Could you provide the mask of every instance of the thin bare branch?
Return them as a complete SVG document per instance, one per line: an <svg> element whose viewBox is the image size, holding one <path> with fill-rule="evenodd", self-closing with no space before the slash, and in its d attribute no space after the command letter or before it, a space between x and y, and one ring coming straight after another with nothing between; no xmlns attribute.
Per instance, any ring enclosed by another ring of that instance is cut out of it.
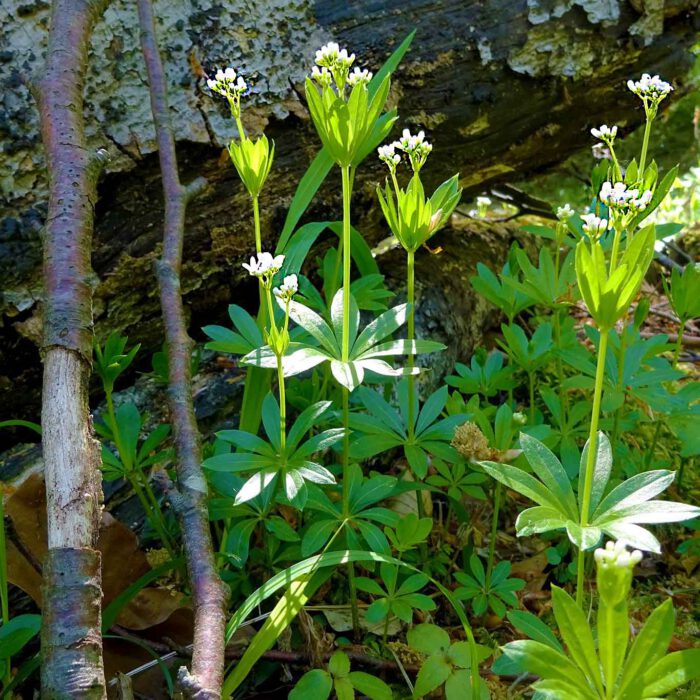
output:
<svg viewBox="0 0 700 700"><path fill-rule="evenodd" d="M146 65L162 175L165 210L163 253L156 265L166 337L169 371L169 402L177 456L178 478L178 495L171 498L182 522L183 541L192 590L195 618L191 673L181 667L178 677L181 690L186 697L202 699L220 698L224 664L224 635L227 592L216 570L206 503L207 487L201 466L200 438L193 409L191 379L191 356L193 344L188 335L180 287L180 276L185 226L185 213L188 200L204 187L205 181L199 178L186 187L180 183L173 131L169 111L165 77L157 40L151 0L138 0L142 50Z"/></svg>

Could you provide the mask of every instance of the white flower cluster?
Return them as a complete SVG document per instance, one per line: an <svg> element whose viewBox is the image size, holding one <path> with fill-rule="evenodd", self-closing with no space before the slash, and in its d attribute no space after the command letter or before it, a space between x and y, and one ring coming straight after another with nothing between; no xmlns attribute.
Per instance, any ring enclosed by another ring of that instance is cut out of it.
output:
<svg viewBox="0 0 700 700"><path fill-rule="evenodd" d="M395 152L395 144L391 144L380 146L378 149L378 155L380 160L386 164L393 173L397 166L401 161L401 156Z"/></svg>
<svg viewBox="0 0 700 700"><path fill-rule="evenodd" d="M318 66L333 69L339 66L345 67L348 71L355 59L355 54L348 54L347 49L340 49L338 43L334 42L329 42L316 51L315 62Z"/></svg>
<svg viewBox="0 0 700 700"><path fill-rule="evenodd" d="M347 80L347 84L353 87L358 84L362 84L367 85L371 80L374 74L366 69L361 69L356 66L353 70L348 76Z"/></svg>
<svg viewBox="0 0 700 700"><path fill-rule="evenodd" d="M416 135L411 134L408 129L404 129L401 138L385 146L381 146L378 150L379 159L383 161L393 173L402 159L396 150L403 151L408 157L414 172L418 172L425 162L433 147L430 143L425 140L425 133L421 130Z"/></svg>
<svg viewBox="0 0 700 700"><path fill-rule="evenodd" d="M649 189L640 194L638 189L628 189L624 182L618 182L613 184L607 181L602 184L599 196L600 200L610 208L617 209L622 209L628 207L638 210L645 209L651 201L652 193Z"/></svg>
<svg viewBox="0 0 700 700"><path fill-rule="evenodd" d="M227 68L224 70L219 69L216 73L214 79L208 79L207 82L209 89L222 95L227 97L234 93L241 94L247 90L248 86L244 79L240 76L238 76L233 68Z"/></svg>
<svg viewBox="0 0 700 700"><path fill-rule="evenodd" d="M618 129L617 126L608 127L608 125L604 124L597 128L592 128L591 133L594 137L603 141L608 144L612 144L617 134Z"/></svg>
<svg viewBox="0 0 700 700"><path fill-rule="evenodd" d="M581 216L581 218L584 222L583 226L583 230L588 236L594 240L596 240L606 232L608 227L608 220L598 217L593 213Z"/></svg>
<svg viewBox="0 0 700 700"><path fill-rule="evenodd" d="M556 211L556 215L558 220L562 222L566 222L573 217L575 211L571 208L570 204L566 203L563 207L558 207Z"/></svg>
<svg viewBox="0 0 700 700"><path fill-rule="evenodd" d="M595 550L594 557L597 564L604 567L633 568L642 560L642 553L638 549L628 553L625 543L619 541L615 542L607 541L605 549L599 548Z"/></svg>
<svg viewBox="0 0 700 700"><path fill-rule="evenodd" d="M332 83L333 78L332 74L328 68L324 67L320 68L316 65L312 67L311 77L319 86L324 87L330 87Z"/></svg>
<svg viewBox="0 0 700 700"><path fill-rule="evenodd" d="M402 136L397 142L394 142L395 147L401 149L408 155L413 171L418 172L425 162L428 156L432 151L432 144L425 140L425 134L422 130L413 136L408 129L403 129Z"/></svg>
<svg viewBox="0 0 700 700"><path fill-rule="evenodd" d="M285 302L289 302L298 290L298 280L296 274L284 276L283 284L273 289L273 292L276 297Z"/></svg>
<svg viewBox="0 0 700 700"><path fill-rule="evenodd" d="M216 73L214 79L208 79L207 84L210 90L224 96L228 101L233 117L240 117L240 104L241 96L248 90L248 85L242 77L237 75L233 68L227 68L224 70L219 69Z"/></svg>
<svg viewBox="0 0 700 700"><path fill-rule="evenodd" d="M627 85L628 89L645 101L648 100L657 105L661 101L674 89L669 83L663 80L657 75L651 76L650 74L644 73L639 81L628 80Z"/></svg>
<svg viewBox="0 0 700 700"><path fill-rule="evenodd" d="M243 267L248 271L251 276L270 279L281 269L285 256L281 255L274 256L267 252L260 252L256 257L252 256L249 263L243 263Z"/></svg>

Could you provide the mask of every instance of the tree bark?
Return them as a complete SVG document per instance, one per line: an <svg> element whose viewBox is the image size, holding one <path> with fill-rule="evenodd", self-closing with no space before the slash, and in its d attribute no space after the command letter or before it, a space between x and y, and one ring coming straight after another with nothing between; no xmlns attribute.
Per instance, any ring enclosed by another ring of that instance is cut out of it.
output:
<svg viewBox="0 0 700 700"><path fill-rule="evenodd" d="M85 147L83 115L83 92L90 35L95 24L107 4L106 0L54 0L46 67L38 87L42 132L49 172L49 200L44 245L44 377L42 399L43 447L47 493L48 549L44 570L41 679L43 698L105 698L106 690L102 660L100 555L96 548L102 500L99 443L93 439L88 400L93 335L91 269L90 258L99 158Z"/></svg>
<svg viewBox="0 0 700 700"><path fill-rule="evenodd" d="M151 105L157 138L165 206L164 219L163 252L156 266L165 331L169 374L168 397L177 457L178 493L171 499L180 516L182 535L192 593L195 617L191 674L182 666L178 675L180 687L185 697L200 700L219 700L223 681L227 593L216 568L207 507L207 486L201 466L202 458L199 433L193 409L191 372L191 360L194 344L188 334L181 293L180 275L185 227L185 213L188 201L207 184L201 177L184 187L180 181L173 132L169 111L165 76L157 40L151 0L138 0L142 47L149 80Z"/></svg>

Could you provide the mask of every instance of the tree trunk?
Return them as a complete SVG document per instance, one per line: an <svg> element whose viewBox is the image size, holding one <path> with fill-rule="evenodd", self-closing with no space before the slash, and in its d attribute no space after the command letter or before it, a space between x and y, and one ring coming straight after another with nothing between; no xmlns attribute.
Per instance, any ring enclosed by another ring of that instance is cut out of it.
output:
<svg viewBox="0 0 700 700"><path fill-rule="evenodd" d="M88 399L93 334L90 254L99 159L86 148L83 124L83 91L89 40L94 25L106 5L106 0L54 0L46 67L38 87L42 132L49 171L49 200L44 245L44 276L45 294L43 314L44 379L42 397L42 436L47 495L48 551L43 571L42 698L105 698L106 690L102 660L100 555L95 547L99 530L102 497L99 443L93 439Z"/></svg>
<svg viewBox="0 0 700 700"><path fill-rule="evenodd" d="M246 283L239 264L253 248L249 203L222 148L234 134L234 125L223 105L208 94L203 77L221 66L233 65L255 84L243 119L252 133L263 130L277 142L275 164L262 199L264 245L269 248L275 243L298 178L319 147L299 93L317 47L331 38L349 46L370 69L376 69L403 37L418 27L412 47L394 78L391 99L399 107L399 127L425 128L436 149L424 174L435 183L459 170L468 193L551 166L591 142L588 129L603 122L623 124L626 132L644 118L637 99L625 90L624 81L643 72L660 73L682 93L698 24L697 0L666 2L665 17L650 3L519 0L373 3L368 0L320 0L284 5L267 0L242 6L203 0L158 1L154 7L165 46L165 70L183 177L206 176L210 186L189 209L181 280L192 333L204 323L222 320L230 300L255 302L255 287ZM143 343L144 351L159 349L163 335L152 267L158 256L163 210L147 92L141 74L136 13L116 4L95 34L92 51L93 70L86 91L88 107L87 143L110 148L112 173L100 185L94 257L97 336L116 328ZM0 399L10 416L35 419L39 392L36 340L42 321L38 304L37 242L46 188L40 153L31 132L33 118L20 91L16 100L0 107L1 122L13 140L2 165L7 218L0 232L0 271L7 279L0 308ZM42 47L44 11L20 9L0 30L0 46L13 62L0 64L0 78L17 82L16 70L29 71L35 54L22 51L27 42ZM372 241L386 235L377 215L373 186L385 175L370 160L357 174L356 211L365 210L357 225ZM325 219L339 216L338 184L324 188L308 216ZM27 8L20 0L8 0L10 7Z"/></svg>

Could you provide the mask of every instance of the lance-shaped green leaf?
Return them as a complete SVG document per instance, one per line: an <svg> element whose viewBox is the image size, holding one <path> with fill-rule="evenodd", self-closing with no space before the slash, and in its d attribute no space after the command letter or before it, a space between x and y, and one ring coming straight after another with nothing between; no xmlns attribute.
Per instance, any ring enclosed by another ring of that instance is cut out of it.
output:
<svg viewBox="0 0 700 700"><path fill-rule="evenodd" d="M508 487L533 500L538 506L521 512L516 522L516 532L520 537L565 528L570 539L578 548L589 549L597 545L604 533L641 550L659 552L660 546L657 539L639 524L655 524L688 520L700 515L700 508L680 503L650 500L666 488L673 480L674 473L663 470L651 471L631 477L604 496L612 466L612 456L609 442L604 434L598 433L592 502L597 505L587 525L581 526L580 507L573 495L564 468L551 451L535 438L521 434L520 441L525 455L538 478L516 467L492 462L480 462L485 472ZM585 469L588 447L587 442L581 458L581 470Z"/></svg>
<svg viewBox="0 0 700 700"><path fill-rule="evenodd" d="M331 406L330 402L319 402L310 406L302 412L289 430L283 448L281 437L280 408L274 396L270 392L263 401L262 420L267 440L242 430L224 430L216 434L218 438L237 447L237 453L223 452L206 459L203 464L206 469L227 472L255 472L237 491L234 503L238 505L253 500L272 484L280 484L287 500L298 508L303 508L307 498L307 482L323 485L334 484L335 479L329 470L311 459L313 455L329 448L342 439L343 428L333 428L324 430L304 440L305 436Z"/></svg>
<svg viewBox="0 0 700 700"><path fill-rule="evenodd" d="M351 392L363 382L366 370L385 376L399 376L419 373L419 368L394 368L382 358L436 352L444 349L444 345L432 341L420 340L402 340L384 341L387 337L401 326L407 319L407 304L400 305L384 312L357 335L359 323L359 311L351 294L350 320L351 344L347 361L343 359L341 347L343 316L343 288L336 292L331 304L331 323L306 306L296 301L289 302L289 314L291 319L310 334L320 347L314 348L301 344L290 343L290 349L283 359L285 375L290 376L322 362L329 361L334 378ZM273 354L270 349L263 348L247 354L243 361L251 365L273 367Z"/></svg>
<svg viewBox="0 0 700 700"><path fill-rule="evenodd" d="M366 414L351 414L350 425L356 433L350 454L357 459L366 459L389 449L401 446L412 471L421 479L426 476L431 455L450 462L459 461L459 454L450 444L456 426L465 420L465 416L461 414L440 418L448 398L448 391L446 386L433 393L420 408L416 395L413 406L418 408L412 416L408 406L408 382L402 381L398 388L400 411L393 408L378 392L365 388L360 389L359 397L366 409ZM413 423L411 431L408 423L412 418Z"/></svg>

